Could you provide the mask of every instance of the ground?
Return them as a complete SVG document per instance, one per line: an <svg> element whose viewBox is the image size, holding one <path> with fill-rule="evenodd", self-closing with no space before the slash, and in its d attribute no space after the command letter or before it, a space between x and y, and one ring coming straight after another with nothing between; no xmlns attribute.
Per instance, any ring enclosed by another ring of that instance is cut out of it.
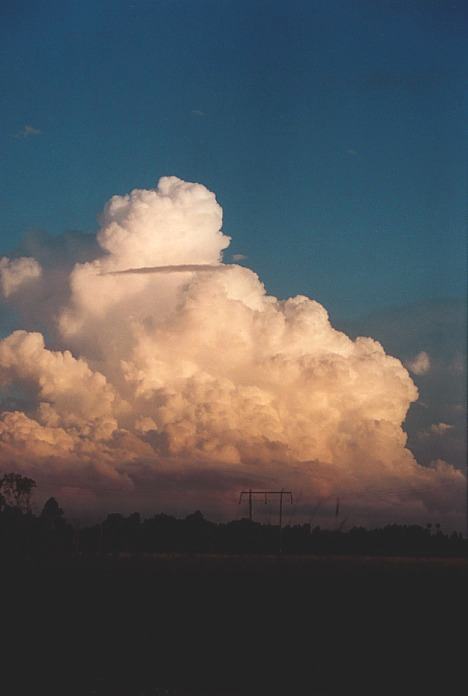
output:
<svg viewBox="0 0 468 696"><path fill-rule="evenodd" d="M2 576L2 621L9 645L4 653L4 675L13 680L8 695L40 693L67 696L256 696L275 694L319 696L329 694L397 694L456 693L457 673L464 663L468 559L349 557L312 557L163 555L159 556L74 558L4 565Z"/></svg>

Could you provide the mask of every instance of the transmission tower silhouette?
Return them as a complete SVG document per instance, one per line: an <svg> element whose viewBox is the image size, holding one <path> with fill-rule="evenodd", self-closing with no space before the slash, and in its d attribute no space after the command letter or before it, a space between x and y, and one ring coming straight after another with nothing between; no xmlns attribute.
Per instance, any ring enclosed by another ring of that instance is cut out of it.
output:
<svg viewBox="0 0 468 696"><path fill-rule="evenodd" d="M282 533L283 511L283 500L288 499L291 505L293 502L293 496L291 491L287 491L283 489L279 491L273 490L254 490L250 489L245 491L240 491L239 504L241 504L244 497L248 497L249 513L249 520L253 522L253 502L256 496L260 496L264 498L264 503L267 504L269 496L279 496L279 553L282 553Z"/></svg>

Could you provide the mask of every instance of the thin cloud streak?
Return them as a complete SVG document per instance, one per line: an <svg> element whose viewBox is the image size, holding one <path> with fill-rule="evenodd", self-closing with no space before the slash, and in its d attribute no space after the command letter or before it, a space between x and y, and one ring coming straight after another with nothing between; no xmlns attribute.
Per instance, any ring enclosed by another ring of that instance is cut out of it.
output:
<svg viewBox="0 0 468 696"><path fill-rule="evenodd" d="M108 275L152 274L180 273L187 272L217 272L225 270L230 267L232 267L232 264L179 264L177 265L171 265L148 267L132 268L114 271L110 271L98 274L101 276Z"/></svg>
<svg viewBox="0 0 468 696"><path fill-rule="evenodd" d="M24 139L32 136L36 136L41 135L42 131L34 127L29 124L26 124L21 131L18 132L13 136L17 139Z"/></svg>

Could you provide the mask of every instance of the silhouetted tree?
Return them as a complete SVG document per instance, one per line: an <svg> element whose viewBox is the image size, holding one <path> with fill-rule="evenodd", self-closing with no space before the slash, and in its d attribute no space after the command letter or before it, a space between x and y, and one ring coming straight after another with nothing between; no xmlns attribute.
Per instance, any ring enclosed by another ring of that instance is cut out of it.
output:
<svg viewBox="0 0 468 696"><path fill-rule="evenodd" d="M67 549L71 549L73 532L72 528L65 520L63 511L54 497L50 497L45 503L39 518L40 542L42 553L55 554L63 552Z"/></svg>
<svg viewBox="0 0 468 696"><path fill-rule="evenodd" d="M6 506L18 509L21 513L26 513L30 512L31 506L30 506L33 489L36 487L36 482L32 479L17 473L12 472L4 475L0 480L0 504L2 504L2 509Z"/></svg>
<svg viewBox="0 0 468 696"><path fill-rule="evenodd" d="M45 503L41 513L41 519L50 521L54 523L63 518L64 514L57 501L54 497L50 497Z"/></svg>

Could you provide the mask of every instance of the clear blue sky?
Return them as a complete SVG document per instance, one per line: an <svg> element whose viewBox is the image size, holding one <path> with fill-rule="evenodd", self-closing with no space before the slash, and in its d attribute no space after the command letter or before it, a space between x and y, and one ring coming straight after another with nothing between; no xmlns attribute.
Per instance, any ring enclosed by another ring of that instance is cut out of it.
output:
<svg viewBox="0 0 468 696"><path fill-rule="evenodd" d="M0 12L0 153L0 254L11 253L27 230L40 229L55 235L67 230L95 231L97 214L111 195L139 187L151 187L161 175L171 174L203 183L216 192L225 212L225 232L233 236L232 253L246 254L246 264L258 271L270 292L283 296L304 292L320 301L339 319L388 306L465 295L466 145L466 88L468 72L468 3L445 0L268 0L114 0L29 2L2 0Z"/></svg>

